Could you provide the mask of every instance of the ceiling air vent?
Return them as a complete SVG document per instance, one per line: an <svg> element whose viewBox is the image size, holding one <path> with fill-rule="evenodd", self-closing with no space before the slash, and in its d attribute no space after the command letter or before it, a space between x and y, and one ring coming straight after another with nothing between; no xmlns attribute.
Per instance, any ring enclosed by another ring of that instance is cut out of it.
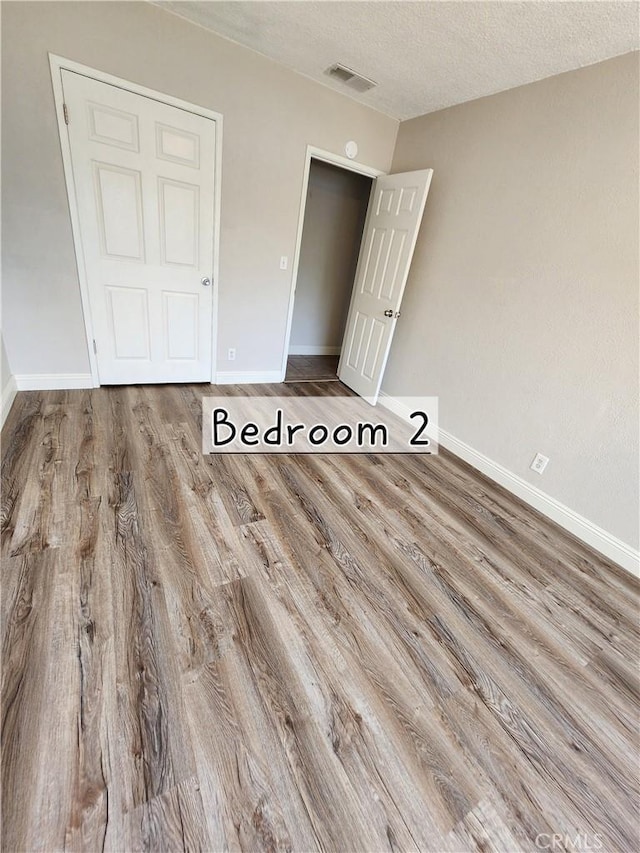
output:
<svg viewBox="0 0 640 853"><path fill-rule="evenodd" d="M378 85L374 81L359 74L353 70L340 64L333 64L325 73L329 76L358 92L364 92Z"/></svg>

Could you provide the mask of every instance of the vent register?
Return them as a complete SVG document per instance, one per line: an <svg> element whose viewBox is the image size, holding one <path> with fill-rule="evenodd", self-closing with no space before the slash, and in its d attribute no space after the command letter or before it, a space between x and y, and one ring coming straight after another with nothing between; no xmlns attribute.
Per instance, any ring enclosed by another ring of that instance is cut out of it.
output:
<svg viewBox="0 0 640 853"><path fill-rule="evenodd" d="M378 83L343 65L336 63L328 68L325 73L333 79L358 92L365 92L375 87Z"/></svg>

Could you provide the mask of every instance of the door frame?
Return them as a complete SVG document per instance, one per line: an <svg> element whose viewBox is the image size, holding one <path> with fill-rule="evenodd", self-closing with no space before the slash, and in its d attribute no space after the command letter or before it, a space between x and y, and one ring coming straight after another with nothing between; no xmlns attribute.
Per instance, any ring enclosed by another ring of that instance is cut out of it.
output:
<svg viewBox="0 0 640 853"><path fill-rule="evenodd" d="M216 126L214 173L214 215L212 287L212 315L211 383L215 380L217 358L220 230L223 123L222 114L101 71L57 55L48 53L67 196L69 207L74 249L79 283L88 354L93 387L100 387L97 358L93 345L94 337L90 306L88 281L83 253L79 211L75 191L70 143L64 112L64 94L62 82L62 71L67 70L167 105L181 109L214 121Z"/></svg>
<svg viewBox="0 0 640 853"><path fill-rule="evenodd" d="M298 274L305 213L311 164L312 159L319 160L362 175L375 179L387 173L378 169L319 148L308 144L306 149L302 188L300 204L290 292L289 297L287 321L281 370L281 382L285 380L292 327L294 305Z"/></svg>

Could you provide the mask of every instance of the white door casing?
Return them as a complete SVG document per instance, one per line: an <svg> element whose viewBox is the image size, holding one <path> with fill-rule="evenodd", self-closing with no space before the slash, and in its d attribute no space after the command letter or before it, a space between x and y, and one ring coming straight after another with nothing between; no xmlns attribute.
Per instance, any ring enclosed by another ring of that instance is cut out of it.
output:
<svg viewBox="0 0 640 853"><path fill-rule="evenodd" d="M374 182L367 214L338 370L340 380L371 403L376 404L395 328L431 180L434 170L428 169L380 177Z"/></svg>
<svg viewBox="0 0 640 853"><path fill-rule="evenodd" d="M216 121L68 70L61 70L62 85L69 118L69 142L92 329L96 345L99 379L101 384L210 381L211 372Z"/></svg>

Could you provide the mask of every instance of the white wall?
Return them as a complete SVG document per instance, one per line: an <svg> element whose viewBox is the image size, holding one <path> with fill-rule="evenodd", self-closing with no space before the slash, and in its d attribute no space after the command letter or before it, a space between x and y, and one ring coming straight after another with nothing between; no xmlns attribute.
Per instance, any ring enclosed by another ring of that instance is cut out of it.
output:
<svg viewBox="0 0 640 853"><path fill-rule="evenodd" d="M290 343L290 351L321 347L339 347L343 337L371 186L372 179L313 159L311 164L302 238Z"/></svg>
<svg viewBox="0 0 640 853"><path fill-rule="evenodd" d="M15 374L86 373L89 367L47 55L47 51L223 113L224 129L220 273L219 370L258 371L280 370L283 353L292 272L278 269L281 254L293 258L306 149L308 143L341 155L349 138L358 141L361 161L385 171L389 168L399 123L146 2L23 2L2 4L2 164L4 323L5 342ZM228 347L236 347L238 357L232 364L226 361Z"/></svg>
<svg viewBox="0 0 640 853"><path fill-rule="evenodd" d="M389 395L432 394L440 396L440 424L445 430L634 548L638 545L638 286L639 276L638 121L638 53L629 55L402 123L393 162L393 171L433 167L434 176L383 388ZM543 476L530 471L529 464L537 450L551 458Z"/></svg>

